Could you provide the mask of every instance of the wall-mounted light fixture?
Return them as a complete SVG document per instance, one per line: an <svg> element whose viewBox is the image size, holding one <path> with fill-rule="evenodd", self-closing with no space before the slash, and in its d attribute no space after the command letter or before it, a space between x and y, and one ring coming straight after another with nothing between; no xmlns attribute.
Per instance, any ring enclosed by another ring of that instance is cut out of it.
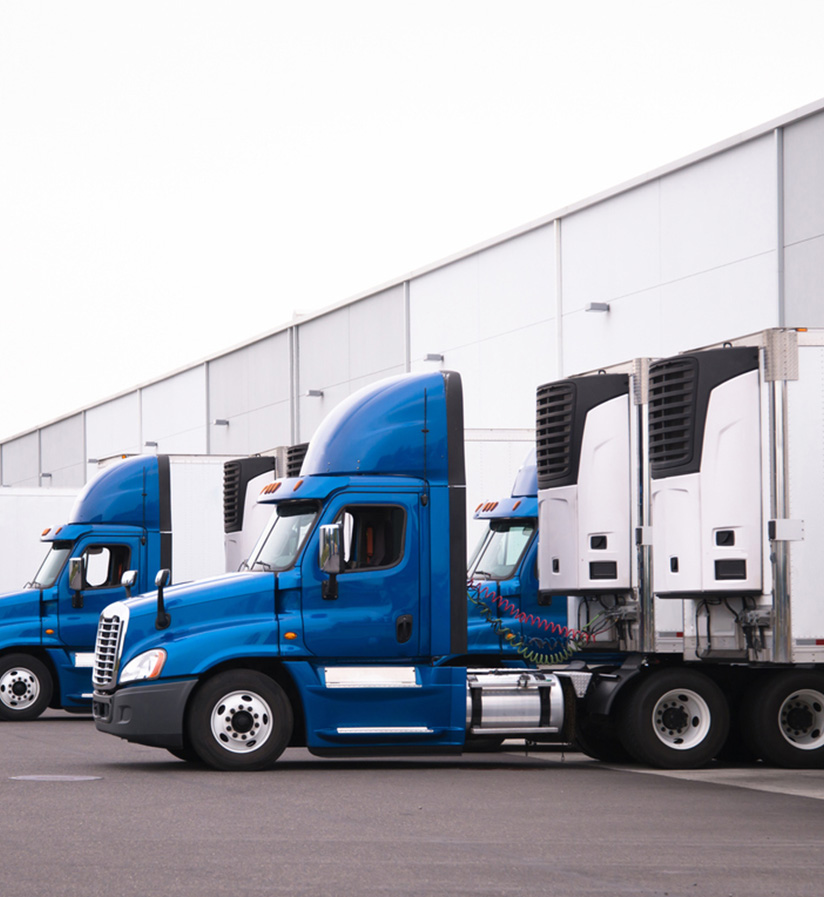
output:
<svg viewBox="0 0 824 897"><path fill-rule="evenodd" d="M607 303L601 302L591 302L586 305L585 310L587 312L609 312L611 306Z"/></svg>
<svg viewBox="0 0 824 897"><path fill-rule="evenodd" d="M213 425L218 426L224 426L229 427L229 419L214 419L212 422Z"/></svg>
<svg viewBox="0 0 824 897"><path fill-rule="evenodd" d="M315 389L308 389L306 395L309 397L323 397L323 390Z"/></svg>
<svg viewBox="0 0 824 897"><path fill-rule="evenodd" d="M443 354L435 353L429 353L425 355L423 360L426 362L443 362L444 358Z"/></svg>
<svg viewBox="0 0 824 897"><path fill-rule="evenodd" d="M87 461L88 464L99 464L99 459L97 458L88 458Z"/></svg>
<svg viewBox="0 0 824 897"><path fill-rule="evenodd" d="M150 447L157 448L158 445L157 441L145 441L144 444L145 447Z"/></svg>
<svg viewBox="0 0 824 897"><path fill-rule="evenodd" d="M40 474L40 479L45 479L50 481L52 478L52 473L48 472L45 472Z"/></svg>

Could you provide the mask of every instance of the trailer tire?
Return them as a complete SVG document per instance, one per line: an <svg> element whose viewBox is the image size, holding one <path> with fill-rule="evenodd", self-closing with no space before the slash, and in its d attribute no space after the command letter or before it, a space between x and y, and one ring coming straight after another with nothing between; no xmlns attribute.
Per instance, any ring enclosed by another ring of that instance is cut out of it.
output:
<svg viewBox="0 0 824 897"><path fill-rule="evenodd" d="M271 767L289 743L293 726L292 708L283 690L273 679L254 670L240 669L223 672L206 681L194 695L187 721L188 741L203 762L215 769L241 771L262 770Z"/></svg>
<svg viewBox="0 0 824 897"><path fill-rule="evenodd" d="M52 677L44 663L32 656L24 654L11 654L0 657L0 719L10 721L21 721L32 720L40 716L48 706L52 696L53 688Z"/></svg>
<svg viewBox="0 0 824 897"><path fill-rule="evenodd" d="M703 673L689 669L671 668L655 671L637 684L628 699L619 720L619 736L628 753L638 762L661 768L690 769L704 766L716 756L725 743L729 729L729 710L723 691Z"/></svg>
<svg viewBox="0 0 824 897"><path fill-rule="evenodd" d="M590 716L580 717L576 730L573 747L593 759L609 763L631 763L632 759L620 740L615 727L611 720L602 722L593 720Z"/></svg>
<svg viewBox="0 0 824 897"><path fill-rule="evenodd" d="M812 670L788 670L773 675L757 688L748 703L745 724L746 738L756 755L766 762L784 768L821 768L824 764L824 673Z"/></svg>

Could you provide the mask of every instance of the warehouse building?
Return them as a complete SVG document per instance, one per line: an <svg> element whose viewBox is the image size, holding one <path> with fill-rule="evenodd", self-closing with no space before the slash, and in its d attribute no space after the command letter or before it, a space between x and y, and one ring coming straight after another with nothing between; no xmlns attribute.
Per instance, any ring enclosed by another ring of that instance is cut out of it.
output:
<svg viewBox="0 0 824 897"><path fill-rule="evenodd" d="M97 460L116 454L141 452L247 454L308 441L321 419L344 397L371 381L411 370L457 369L463 377L468 451L468 505L506 492L533 436L535 386L546 381L639 356L662 356L773 326L824 326L824 105L821 101L487 242L312 315L299 318L250 341L0 443L0 475L3 486L78 488L97 470Z"/></svg>

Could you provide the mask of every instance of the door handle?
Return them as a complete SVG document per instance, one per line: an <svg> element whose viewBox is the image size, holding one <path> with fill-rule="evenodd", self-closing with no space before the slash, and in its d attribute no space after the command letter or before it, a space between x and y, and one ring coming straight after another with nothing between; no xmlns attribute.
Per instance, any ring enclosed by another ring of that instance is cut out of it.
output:
<svg viewBox="0 0 824 897"><path fill-rule="evenodd" d="M396 638L398 643L402 644L408 641L412 637L413 623L413 618L411 614L406 614L399 616L396 620Z"/></svg>

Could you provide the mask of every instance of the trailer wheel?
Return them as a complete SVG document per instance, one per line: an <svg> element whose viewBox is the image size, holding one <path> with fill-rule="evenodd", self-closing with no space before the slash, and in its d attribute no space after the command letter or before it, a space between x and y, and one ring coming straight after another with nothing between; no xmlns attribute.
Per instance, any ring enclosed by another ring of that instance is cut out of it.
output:
<svg viewBox="0 0 824 897"><path fill-rule="evenodd" d="M53 688L52 678L46 666L35 657L22 654L14 654L0 657L0 719L11 721L32 720L40 716L48 706L51 699Z"/></svg>
<svg viewBox="0 0 824 897"><path fill-rule="evenodd" d="M720 688L701 672L681 668L659 670L638 683L628 700L619 721L619 733L622 743L631 756L642 763L662 768L697 768L710 762L724 745L729 729L729 712L726 700Z"/></svg>
<svg viewBox="0 0 824 897"><path fill-rule="evenodd" d="M203 762L217 770L261 770L272 766L288 744L292 733L293 717L291 706L283 690L270 678L254 670L233 670L219 674L205 683L195 694L188 718L188 736L189 742Z"/></svg>
<svg viewBox="0 0 824 897"><path fill-rule="evenodd" d="M824 673L798 670L781 672L769 678L753 695L753 700L749 702L746 723L747 740L757 755L765 761L784 768L816 768L824 766Z"/></svg>

